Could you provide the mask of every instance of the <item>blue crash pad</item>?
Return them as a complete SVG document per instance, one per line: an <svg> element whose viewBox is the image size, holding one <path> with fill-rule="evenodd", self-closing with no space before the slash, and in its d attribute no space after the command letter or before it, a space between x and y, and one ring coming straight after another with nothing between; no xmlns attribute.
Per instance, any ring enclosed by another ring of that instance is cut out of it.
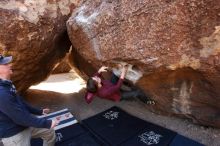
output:
<svg viewBox="0 0 220 146"><path fill-rule="evenodd" d="M170 130L143 120L133 116L125 112L119 108L117 107L113 107L109 109L94 116L89 118L82 121L82 124L87 128L96 136L100 138L107 144L113 146L122 145L126 146L129 145L141 145L145 143L141 142L141 139L143 142L144 132L145 134L145 138L147 132L154 132L155 135L158 136L158 141L160 145L168 145L172 140L175 136L176 134L177 133ZM138 137L142 135L142 137L141 138Z"/></svg>

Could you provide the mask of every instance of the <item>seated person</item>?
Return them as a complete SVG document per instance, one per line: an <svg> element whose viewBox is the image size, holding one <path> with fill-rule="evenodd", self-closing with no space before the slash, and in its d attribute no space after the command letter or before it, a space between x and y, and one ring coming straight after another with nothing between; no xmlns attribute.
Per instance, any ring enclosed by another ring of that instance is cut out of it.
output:
<svg viewBox="0 0 220 146"><path fill-rule="evenodd" d="M120 90L120 86L121 87L123 82L126 75L127 70L127 66L125 64L122 68L122 72L121 73L120 78L113 74L112 75L111 81L107 80L106 80L103 78L101 73L103 72L107 72L108 67L103 66L99 69L97 73L94 74L94 76L89 78L87 82L87 92L85 97L87 102L88 103L89 103L93 100L94 96L98 96L98 97L110 100L116 101L127 100L131 100L138 99L143 102L149 104L154 104L154 102L150 100L144 94L141 90L137 90L125 91Z"/></svg>
<svg viewBox="0 0 220 146"><path fill-rule="evenodd" d="M0 138L5 146L30 146L31 137L36 137L34 138L40 137L44 140L44 144L49 146L53 146L55 143L55 132L53 128L60 122L56 120L49 120L42 118L36 118L33 114L39 115L48 113L49 109L46 108L42 110L34 107L25 102L22 97L18 95L15 87L10 79L13 73L11 65L12 57L13 56L5 57L0 54L0 111Z"/></svg>

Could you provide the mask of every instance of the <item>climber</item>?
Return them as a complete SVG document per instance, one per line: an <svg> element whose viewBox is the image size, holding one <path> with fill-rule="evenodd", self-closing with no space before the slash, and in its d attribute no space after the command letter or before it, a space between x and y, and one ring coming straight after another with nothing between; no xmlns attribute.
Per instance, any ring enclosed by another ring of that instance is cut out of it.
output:
<svg viewBox="0 0 220 146"><path fill-rule="evenodd" d="M127 69L127 65L123 65L122 67L122 71L119 79L116 75L112 74L111 81L108 80L104 80L103 76L102 78L102 73L105 72L107 72L108 67L104 66L103 66L98 70L99 71L92 76L94 77L90 77L87 82L87 92L85 96L87 103L90 103L96 95L97 96L101 98L107 99L115 101L128 100L132 100L137 99L145 103L150 104L154 104L154 101L151 100L147 97L145 95L140 89L131 90L131 91L120 90L120 88L126 75Z"/></svg>

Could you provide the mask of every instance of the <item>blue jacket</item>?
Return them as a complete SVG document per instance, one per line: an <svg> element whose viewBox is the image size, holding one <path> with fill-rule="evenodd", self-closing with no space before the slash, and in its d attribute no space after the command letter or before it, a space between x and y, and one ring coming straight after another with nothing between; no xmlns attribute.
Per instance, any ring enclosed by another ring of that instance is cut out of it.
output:
<svg viewBox="0 0 220 146"><path fill-rule="evenodd" d="M32 114L38 115L42 115L42 110L37 109L29 105L25 102L22 99L16 92L16 90L14 86L11 81L7 80L1 80L0 78L0 138L6 138L14 135L20 132L29 127L44 128L50 128L51 126L51 120L47 120L43 118L38 118Z"/></svg>

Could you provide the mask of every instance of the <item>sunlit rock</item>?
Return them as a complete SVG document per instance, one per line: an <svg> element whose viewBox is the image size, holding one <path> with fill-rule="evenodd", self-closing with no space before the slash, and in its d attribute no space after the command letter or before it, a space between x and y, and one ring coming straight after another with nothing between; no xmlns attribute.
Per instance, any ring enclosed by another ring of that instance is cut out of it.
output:
<svg viewBox="0 0 220 146"><path fill-rule="evenodd" d="M74 48L72 54L74 62L81 72L91 75L93 71L103 65L115 67L120 62L126 62L134 66L136 71L142 72L142 76L135 84L143 89L147 95L156 101L156 106L147 106L156 112L172 115L178 115L187 117L198 123L211 126L220 127L220 35L220 0L202 0L198 1L192 0L149 0L151 1L141 0L136 1L128 0L122 0L118 1L112 0L87 0L77 9L73 13L71 17L67 22L68 32L71 41Z"/></svg>

